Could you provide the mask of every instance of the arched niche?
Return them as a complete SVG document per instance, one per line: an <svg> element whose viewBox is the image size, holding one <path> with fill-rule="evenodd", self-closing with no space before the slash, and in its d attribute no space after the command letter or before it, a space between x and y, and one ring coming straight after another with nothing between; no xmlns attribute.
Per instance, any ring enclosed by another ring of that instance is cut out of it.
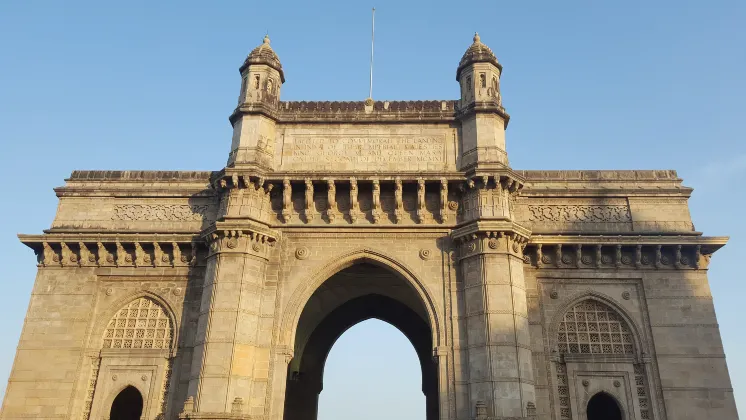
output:
<svg viewBox="0 0 746 420"><path fill-rule="evenodd" d="M141 394L134 386L128 386L121 390L117 395L112 402L109 412L109 420L140 420L143 410L144 402Z"/></svg>
<svg viewBox="0 0 746 420"><path fill-rule="evenodd" d="M623 420L623 412L617 400L611 395L605 392L598 392L589 399L586 410L588 420Z"/></svg>
<svg viewBox="0 0 746 420"><path fill-rule="evenodd" d="M599 294L592 293L581 295L569 301L555 316L551 325L551 346L558 356L554 363L555 398L558 416L565 417L577 414L581 418L586 418L591 396L599 395L599 402L607 397L613 400L620 411L622 418L626 418L626 413L637 413L630 418L648 418L654 412L655 402L650 392L650 370L646 365L644 358L645 348L637 327L629 315L611 299Z"/></svg>
<svg viewBox="0 0 746 420"><path fill-rule="evenodd" d="M129 394L120 394L129 388L135 389L142 400L141 415L145 418L151 418L157 415L166 414L171 373L171 359L175 345L175 325L172 312L163 304L162 300L145 293L141 293L117 302L115 309L108 312L109 317L101 322L99 331L99 358L94 359L86 397L85 407L90 407L90 418L106 418L120 395L124 398ZM126 391L133 396L134 391Z"/></svg>

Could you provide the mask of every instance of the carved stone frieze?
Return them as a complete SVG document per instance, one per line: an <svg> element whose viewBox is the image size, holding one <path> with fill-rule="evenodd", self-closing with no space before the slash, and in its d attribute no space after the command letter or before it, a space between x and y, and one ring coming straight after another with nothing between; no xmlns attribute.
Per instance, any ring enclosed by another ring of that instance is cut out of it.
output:
<svg viewBox="0 0 746 420"><path fill-rule="evenodd" d="M585 222L590 223L611 222L624 223L631 222L629 207L620 205L528 205L529 221L534 222Z"/></svg>
<svg viewBox="0 0 746 420"><path fill-rule="evenodd" d="M169 204L120 204L114 206L113 220L136 221L201 221L210 218L210 205L191 205Z"/></svg>

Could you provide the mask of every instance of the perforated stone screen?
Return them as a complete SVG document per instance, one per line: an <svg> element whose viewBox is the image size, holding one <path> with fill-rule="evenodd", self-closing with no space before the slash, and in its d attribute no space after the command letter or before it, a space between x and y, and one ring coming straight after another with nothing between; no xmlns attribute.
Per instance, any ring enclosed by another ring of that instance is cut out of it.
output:
<svg viewBox="0 0 746 420"><path fill-rule="evenodd" d="M120 349L170 349L172 333L171 321L162 306L149 298L143 297L131 302L116 313L109 323L104 334L103 348Z"/></svg>
<svg viewBox="0 0 746 420"><path fill-rule="evenodd" d="M630 354L634 353L632 335L626 322L612 309L603 303L593 300L586 300L576 305L566 312L562 321L559 326L558 339L558 349L561 353L576 354Z"/></svg>

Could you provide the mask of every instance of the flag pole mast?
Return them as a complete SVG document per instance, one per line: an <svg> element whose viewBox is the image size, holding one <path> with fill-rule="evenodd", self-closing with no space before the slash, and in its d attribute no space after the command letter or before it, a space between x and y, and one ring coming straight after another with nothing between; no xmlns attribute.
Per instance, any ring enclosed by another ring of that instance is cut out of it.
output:
<svg viewBox="0 0 746 420"><path fill-rule="evenodd" d="M369 94L369 99L373 100L372 99L373 74L374 43L375 30L375 8L372 9L372 35L371 48L370 69L370 73Z"/></svg>

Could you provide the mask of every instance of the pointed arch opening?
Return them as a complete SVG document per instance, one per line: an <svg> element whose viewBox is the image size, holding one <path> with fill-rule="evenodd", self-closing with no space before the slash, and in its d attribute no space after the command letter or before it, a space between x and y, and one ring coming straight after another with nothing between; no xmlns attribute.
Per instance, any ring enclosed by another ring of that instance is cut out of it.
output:
<svg viewBox="0 0 746 420"><path fill-rule="evenodd" d="M622 412L616 400L610 395L604 392L600 392L596 394L589 400L587 408L587 416L588 420L623 420Z"/></svg>
<svg viewBox="0 0 746 420"><path fill-rule="evenodd" d="M433 344L429 313L421 297L412 285L394 271L366 261L358 261L331 276L317 287L305 304L298 319L294 340L294 357L288 367L284 420L317 420L319 396L323 388L323 374L327 358L333 345L343 333L360 322L371 319L377 319L392 325L404 334L414 347L419 362L422 381L421 388L425 398L425 417L429 420L438 419L438 383L437 366L432 358Z"/></svg>
<svg viewBox="0 0 746 420"><path fill-rule="evenodd" d="M111 420L140 420L143 409L143 399L141 394L134 386L127 386L114 399L111 406L109 418Z"/></svg>
<svg viewBox="0 0 746 420"><path fill-rule="evenodd" d="M425 420L425 397L421 391L422 377L418 356L410 341L400 330L388 323L375 319L369 319L361 322L346 330L333 345L324 366L323 379L324 386L319 397L318 420L332 420L347 417L362 419L386 419L405 418L413 420Z"/></svg>

